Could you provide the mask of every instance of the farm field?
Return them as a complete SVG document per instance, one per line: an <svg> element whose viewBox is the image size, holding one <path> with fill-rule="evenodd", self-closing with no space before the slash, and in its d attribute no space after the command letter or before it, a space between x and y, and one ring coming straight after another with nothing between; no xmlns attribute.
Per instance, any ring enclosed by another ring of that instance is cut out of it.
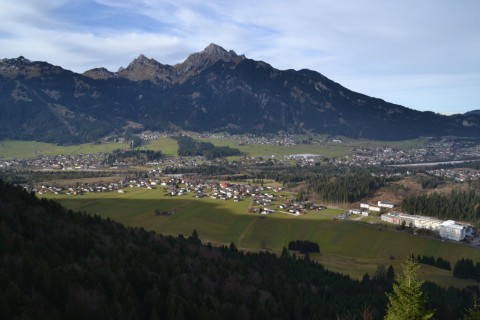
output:
<svg viewBox="0 0 480 320"><path fill-rule="evenodd" d="M425 141L420 139L401 141L385 141L357 140L345 139L344 143L337 145L326 145L304 144L292 146L285 146L256 144L238 145L240 140L233 138L218 139L212 138L194 138L203 141L207 141L212 143L216 146L229 146L233 148L237 148L243 153L250 156L258 156L269 157L273 155L281 157L287 155L293 154L310 153L319 154L327 158L338 157L343 157L352 154L353 149L360 146L365 147L389 146L400 148L410 148L419 145ZM85 144L66 146L59 146L55 144L31 141L3 140L0 143L0 159L9 159L16 158L18 159L34 157L40 155L59 155L90 154L98 152L110 152L116 149L129 147L127 143L119 143ZM178 147L177 143L174 139L166 137L160 137L159 139L146 142L143 148L161 151L165 154L171 156L178 156Z"/></svg>
<svg viewBox="0 0 480 320"><path fill-rule="evenodd" d="M149 141L144 145L145 149L149 149L157 151L161 151L163 154L171 156L178 156L178 145L176 141L174 139L166 137L160 137L159 139L155 140Z"/></svg>
<svg viewBox="0 0 480 320"><path fill-rule="evenodd" d="M30 158L42 155L47 155L51 156L56 155L60 155L91 154L99 152L110 152L116 149L129 147L127 143L116 143L92 144L93 143L67 146L59 146L55 144L31 141L2 140L0 143L0 159L7 159L18 158L16 159Z"/></svg>
<svg viewBox="0 0 480 320"><path fill-rule="evenodd" d="M243 153L251 156L260 157L258 156L269 157L273 155L278 156L284 156L292 154L297 154L308 153L319 154L325 157L341 157L352 154L353 147L340 145L338 146L323 145L305 144L301 144L293 146L284 146L260 144L255 143L244 145L238 145L240 140L231 138L220 139L212 138L208 139L204 138L199 139L195 138L201 141L210 142L216 146L227 146L238 149Z"/></svg>
<svg viewBox="0 0 480 320"><path fill-rule="evenodd" d="M353 277L360 278L367 272L373 276L378 265L394 265L395 270L400 270L400 264L410 253L446 258L453 266L458 259L467 257L475 261L480 261L480 250L454 243L420 237L372 225L331 219L341 210L329 209L301 216L293 216L282 213L275 213L267 216L245 213L250 203L249 199L237 203L206 198L198 199L189 194L177 197L165 196L163 190L131 189L127 188L125 194L113 193L93 193L80 196L54 195L49 193L48 198L55 198L66 207L73 210L99 214L130 226L141 227L164 234L178 235L179 234L190 235L193 229L197 230L202 241L214 244L228 244L233 241L240 249L251 250L268 250L278 253L292 240L302 239L316 242L320 245L321 254L312 254L311 258L320 262L328 269L348 274ZM427 266L422 266L421 274L427 279L446 286L451 285L463 287L474 283L453 278L450 272ZM164 211L171 212L171 215L157 214Z"/></svg>
<svg viewBox="0 0 480 320"><path fill-rule="evenodd" d="M315 154L319 154L325 157L334 158L343 157L352 154L354 148L361 147L373 147L388 146L394 148L410 149L418 146L424 143L425 139L424 138L400 141L386 141L364 140L357 140L342 138L342 143L333 145L301 144L293 146L285 146L258 144L254 143L245 145L238 145L240 140L232 138L225 138L221 139L215 138L194 138L202 141L209 142L217 146L228 146L233 148L237 148L242 152L251 156L269 156L273 155L278 156L283 156L293 154L311 153Z"/></svg>

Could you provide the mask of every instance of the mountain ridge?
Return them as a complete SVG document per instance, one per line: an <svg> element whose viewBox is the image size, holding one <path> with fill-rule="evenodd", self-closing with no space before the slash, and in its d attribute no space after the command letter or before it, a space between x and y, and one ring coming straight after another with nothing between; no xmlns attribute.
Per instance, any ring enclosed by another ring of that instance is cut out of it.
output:
<svg viewBox="0 0 480 320"><path fill-rule="evenodd" d="M296 133L310 132L359 138L386 140L397 140L428 136L452 135L478 137L480 133L480 115L472 114L445 116L431 112L422 112L349 90L318 72L306 69L296 70L277 70L266 62L253 60L211 43L203 51L189 55L185 61L173 66L161 63L141 54L126 67L113 72L101 67L89 70L79 74L45 62L31 61L23 57L0 60L0 135L0 139L39 139L60 143L71 143L96 140L108 134L122 134L130 122L138 123L145 129L160 131L174 129L198 131L225 131L233 133L251 132L260 134L281 132Z"/></svg>

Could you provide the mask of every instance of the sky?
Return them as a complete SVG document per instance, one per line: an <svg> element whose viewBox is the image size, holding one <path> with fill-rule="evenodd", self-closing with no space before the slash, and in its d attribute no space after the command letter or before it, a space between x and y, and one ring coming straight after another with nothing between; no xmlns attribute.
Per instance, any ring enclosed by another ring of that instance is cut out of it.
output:
<svg viewBox="0 0 480 320"><path fill-rule="evenodd" d="M165 64L172 65L184 61L191 53L201 51L212 42L251 59L264 61L278 69L312 69L352 90L411 108L446 114L461 113L480 108L480 0L338 0L245 0L236 1L214 0L205 1L191 0L0 0L0 58L14 58L22 56L33 61L45 61L76 72L81 72L97 67L105 67L113 72L126 65L141 54Z"/></svg>

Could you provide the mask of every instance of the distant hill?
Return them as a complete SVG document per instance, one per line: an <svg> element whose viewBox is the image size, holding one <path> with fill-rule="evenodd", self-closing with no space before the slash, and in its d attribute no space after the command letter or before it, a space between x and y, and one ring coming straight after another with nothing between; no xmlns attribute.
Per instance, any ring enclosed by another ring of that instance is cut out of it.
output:
<svg viewBox="0 0 480 320"><path fill-rule="evenodd" d="M427 136L453 135L458 136L480 136L480 115L472 114L446 116L430 112L421 112L352 91L314 71L308 70L277 70L265 62L252 60L212 44L201 52L192 54L182 63L173 66L165 65L143 55L135 59L126 67L114 72L101 67L78 74L44 62L32 62L22 57L0 60L0 139L17 139L49 141L63 143L93 141L107 134L124 132L128 126L154 130L182 129L196 131L225 131L233 133L274 133L279 132L302 133L306 131L351 137L387 140L395 140Z"/></svg>
<svg viewBox="0 0 480 320"><path fill-rule="evenodd" d="M465 115L480 115L480 109L476 109L478 110L473 110L465 113Z"/></svg>

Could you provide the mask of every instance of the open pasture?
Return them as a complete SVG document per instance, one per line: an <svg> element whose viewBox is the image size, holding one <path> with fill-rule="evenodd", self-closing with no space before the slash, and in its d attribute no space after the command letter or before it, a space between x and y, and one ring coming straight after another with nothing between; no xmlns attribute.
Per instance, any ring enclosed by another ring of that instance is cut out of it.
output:
<svg viewBox="0 0 480 320"><path fill-rule="evenodd" d="M228 146L232 148L236 148L246 155L258 157L269 157L273 155L281 157L287 155L308 153L319 154L325 157L340 157L352 154L353 148L349 146L337 145L339 146L326 145L302 144L291 146L272 145L255 143L240 145L239 146L240 140L235 138L226 138L222 139L212 138L195 138L201 141L210 142L216 146Z"/></svg>
<svg viewBox="0 0 480 320"><path fill-rule="evenodd" d="M331 220L340 210L329 209L301 216L294 216L283 213L275 213L268 216L246 213L250 199L238 202L215 200L207 197L201 199L195 198L190 194L178 197L164 196L164 190L126 189L127 194L111 193L93 193L80 196L49 195L48 198L55 198L69 209L99 214L130 226L141 227L164 234L176 235L181 234L188 235L196 228L202 241L217 244L228 244L233 241L239 248L247 250L268 250L278 253L292 240L302 239L317 242L320 246L321 254L312 254L311 258L317 260L330 269L347 274L360 279L366 271L373 276L377 266L393 264L396 271L400 269L400 263L410 254L442 257L450 261L452 268L458 259L466 257L480 262L480 250L451 242L424 238L374 225L345 221ZM469 281L461 281L452 277L450 272L427 266L422 266L424 278L445 285L464 286L473 283ZM156 210L170 212L171 215L155 214Z"/></svg>
<svg viewBox="0 0 480 320"><path fill-rule="evenodd" d="M148 141L144 146L145 149L149 149L157 151L161 151L163 154L171 156L178 156L178 144L174 139L166 137L160 137L159 139L155 140Z"/></svg>
<svg viewBox="0 0 480 320"><path fill-rule="evenodd" d="M0 159L11 159L15 158L17 159L32 158L37 156L46 155L50 156L57 155L93 154L99 152L110 152L116 149L125 148L129 145L125 143L113 143L93 144L93 143L65 146L60 146L55 144L49 143L30 141L1 140L0 143Z"/></svg>
<svg viewBox="0 0 480 320"><path fill-rule="evenodd" d="M333 145L301 144L293 146L286 146L270 145L254 143L239 146L240 140L236 138L227 138L223 139L209 138L194 138L203 141L207 141L212 143L216 146L229 146L232 148L237 148L243 153L250 156L263 157L270 157L273 155L280 157L292 154L312 153L321 155L328 158L339 157L343 157L352 154L354 148L359 147L370 147L387 146L401 148L410 148L422 144L424 140L420 139L401 141L384 141L344 139L343 144ZM25 158L30 158L41 155L57 155L92 154L98 152L110 152L116 149L123 148L128 148L128 143L109 143L95 144L91 143L85 144L66 146L59 146L55 144L49 143L30 141L2 140L0 143L0 159ZM178 156L178 144L174 139L166 137L160 137L159 139L146 142L142 148L162 151L165 155Z"/></svg>

